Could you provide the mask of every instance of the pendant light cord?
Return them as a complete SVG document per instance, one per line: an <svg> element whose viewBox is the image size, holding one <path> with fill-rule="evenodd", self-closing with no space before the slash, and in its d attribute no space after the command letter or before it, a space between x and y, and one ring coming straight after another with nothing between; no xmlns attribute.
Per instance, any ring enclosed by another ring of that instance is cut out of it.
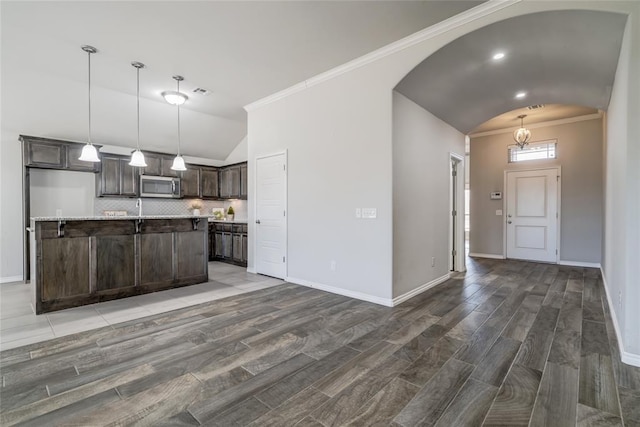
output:
<svg viewBox="0 0 640 427"><path fill-rule="evenodd" d="M140 68L136 66L137 74L137 148L139 152L140 150L140 143L139 145L140 137L140 93L139 76Z"/></svg>
<svg viewBox="0 0 640 427"><path fill-rule="evenodd" d="M180 156L181 148L181 140L180 121L180 106L178 103L177 107L178 115L178 156ZM180 80L177 80L177 92L180 93Z"/></svg>
<svg viewBox="0 0 640 427"><path fill-rule="evenodd" d="M92 145L91 136L91 52L87 51L88 57L88 117L88 143Z"/></svg>

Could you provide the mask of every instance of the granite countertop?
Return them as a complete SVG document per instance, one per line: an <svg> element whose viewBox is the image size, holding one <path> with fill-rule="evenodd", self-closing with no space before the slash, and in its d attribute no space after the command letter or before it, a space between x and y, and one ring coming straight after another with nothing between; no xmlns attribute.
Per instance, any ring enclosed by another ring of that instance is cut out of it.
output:
<svg viewBox="0 0 640 427"><path fill-rule="evenodd" d="M186 219L197 218L206 219L210 222L237 224L247 224L247 220L216 220L213 216L207 215L200 215L196 216L192 215L143 215L141 216L131 215L125 216L80 216L46 217L32 217L31 220L36 222L43 221L57 221L61 220L68 221L104 220L115 220L158 219Z"/></svg>
<svg viewBox="0 0 640 427"><path fill-rule="evenodd" d="M201 215L196 216L192 215L143 215L141 216L131 215L125 216L81 216L59 217L32 217L31 221L57 221L61 220L70 221L104 220L120 220L153 219L189 219L196 218L209 219L209 216Z"/></svg>

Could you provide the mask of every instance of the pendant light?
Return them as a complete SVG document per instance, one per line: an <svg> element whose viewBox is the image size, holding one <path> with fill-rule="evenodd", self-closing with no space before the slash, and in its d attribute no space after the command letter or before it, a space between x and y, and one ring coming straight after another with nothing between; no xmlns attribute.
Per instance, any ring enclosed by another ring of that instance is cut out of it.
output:
<svg viewBox="0 0 640 427"><path fill-rule="evenodd" d="M84 45L80 48L88 54L88 140L87 144L83 148L79 160L90 162L100 162L97 151L91 140L91 55L97 52L96 48L88 45Z"/></svg>
<svg viewBox="0 0 640 427"><path fill-rule="evenodd" d="M521 120L521 124L520 128L514 131L513 137L517 145L522 150L528 143L531 138L531 134L530 130L526 129L523 124L523 120L527 115L520 115L517 117Z"/></svg>
<svg viewBox="0 0 640 427"><path fill-rule="evenodd" d="M175 104L177 108L178 113L177 118L178 116L178 151L176 156L171 167L172 170L179 171L185 171L187 170L183 159L180 153L181 144L180 135L180 105L185 101L179 102ZM180 94L180 81L185 79L181 76L177 75L172 77L177 81L177 93Z"/></svg>
<svg viewBox="0 0 640 427"><path fill-rule="evenodd" d="M143 154L140 150L140 90L139 77L140 69L145 67L144 63L136 62L132 62L131 65L136 68L137 80L137 149L132 153L131 160L129 164L130 166L139 167L146 167L147 165Z"/></svg>

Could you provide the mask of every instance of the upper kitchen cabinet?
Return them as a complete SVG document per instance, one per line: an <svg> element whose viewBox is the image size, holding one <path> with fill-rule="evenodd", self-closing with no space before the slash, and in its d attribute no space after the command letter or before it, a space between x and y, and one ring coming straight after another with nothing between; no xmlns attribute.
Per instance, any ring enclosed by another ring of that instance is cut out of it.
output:
<svg viewBox="0 0 640 427"><path fill-rule="evenodd" d="M154 176L165 176L174 177L179 176L177 172L171 169L174 157L158 153L144 152L145 160L148 166L142 169L142 174Z"/></svg>
<svg viewBox="0 0 640 427"><path fill-rule="evenodd" d="M247 196L246 185L246 161L245 163L228 166L220 169L220 189L219 193L220 198L237 199L244 198L245 200ZM243 174L245 183L243 187Z"/></svg>
<svg viewBox="0 0 640 427"><path fill-rule="evenodd" d="M204 199L219 199L218 168L201 166L200 169L201 193L201 197Z"/></svg>
<svg viewBox="0 0 640 427"><path fill-rule="evenodd" d="M246 200L248 195L248 180L247 173L248 167L247 163L245 163L240 165L240 198Z"/></svg>
<svg viewBox="0 0 640 427"><path fill-rule="evenodd" d="M85 144L44 138L20 135L20 139L23 145L23 157L24 165L28 167L66 170L90 172L98 172L100 169L100 162L95 163L82 161L78 159ZM97 144L96 148L101 148Z"/></svg>
<svg viewBox="0 0 640 427"><path fill-rule="evenodd" d="M191 164L186 165L187 171L180 172L181 184L181 196L185 198L197 198L201 197L201 171L199 166Z"/></svg>
<svg viewBox="0 0 640 427"><path fill-rule="evenodd" d="M130 197L138 197L139 177L139 173L138 168L129 165L130 158L127 156L123 156L112 154L102 154L101 158L102 162L102 167L100 172L96 177L96 195L99 197L109 196Z"/></svg>

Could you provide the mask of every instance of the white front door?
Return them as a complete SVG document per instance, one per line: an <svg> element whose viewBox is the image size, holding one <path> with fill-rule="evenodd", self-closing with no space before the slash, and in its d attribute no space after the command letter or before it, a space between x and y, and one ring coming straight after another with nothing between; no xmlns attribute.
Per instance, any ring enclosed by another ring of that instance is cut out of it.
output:
<svg viewBox="0 0 640 427"><path fill-rule="evenodd" d="M286 275L286 165L285 154L276 155L257 159L256 166L256 272L262 274L284 279Z"/></svg>
<svg viewBox="0 0 640 427"><path fill-rule="evenodd" d="M559 217L558 212L558 191L559 169L548 169L525 171L515 171L507 172L506 187L506 224L507 258L511 258L535 261L552 262L557 262L557 238Z"/></svg>

